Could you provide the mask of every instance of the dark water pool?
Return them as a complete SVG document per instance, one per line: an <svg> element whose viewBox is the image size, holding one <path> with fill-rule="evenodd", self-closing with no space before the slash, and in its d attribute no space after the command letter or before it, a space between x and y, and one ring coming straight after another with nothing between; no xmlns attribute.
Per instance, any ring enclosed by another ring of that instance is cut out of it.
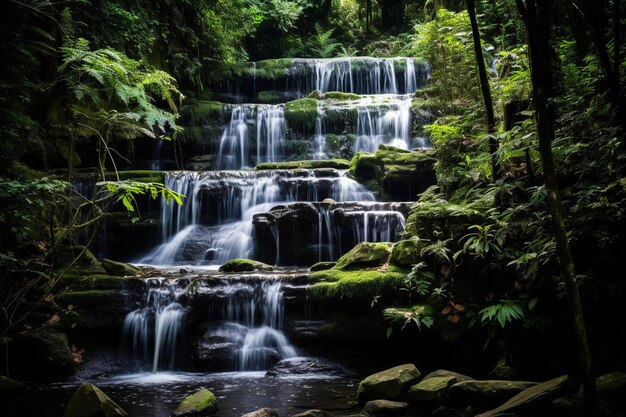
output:
<svg viewBox="0 0 626 417"><path fill-rule="evenodd" d="M135 374L107 379L92 381L132 416L141 417L169 417L182 399L201 388L207 388L214 392L218 399L220 410L218 415L222 417L236 417L263 407L273 408L282 416L288 416L310 409L321 409L338 416L358 413L359 409L356 403L357 379L318 376L312 377L265 377L263 372L247 372L243 373L219 373L215 374L179 373ZM32 391L29 395L6 399L0 403L0 414L4 417L40 417L44 416L61 417L69 399L79 383L71 384L55 384L32 387Z"/></svg>

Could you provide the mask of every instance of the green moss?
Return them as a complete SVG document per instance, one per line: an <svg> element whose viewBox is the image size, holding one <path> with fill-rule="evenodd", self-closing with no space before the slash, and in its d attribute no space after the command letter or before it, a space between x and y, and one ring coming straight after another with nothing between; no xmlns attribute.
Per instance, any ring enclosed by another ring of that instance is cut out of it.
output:
<svg viewBox="0 0 626 417"><path fill-rule="evenodd" d="M370 243L372 242L361 242L340 258L337 262L336 269L353 269L371 266L383 265L383 264L387 263L391 252L392 243L384 242Z"/></svg>
<svg viewBox="0 0 626 417"><path fill-rule="evenodd" d="M311 98L304 98L286 103L284 111L286 120L291 129L298 129L302 131L309 131L311 132L315 130L315 123L317 116L317 111L318 101Z"/></svg>
<svg viewBox="0 0 626 417"><path fill-rule="evenodd" d="M290 70L293 66L293 58L281 58L277 59L269 59L256 62L256 72L252 65L247 66L245 72L251 76L255 76L258 78L269 79L271 80L289 75Z"/></svg>
<svg viewBox="0 0 626 417"><path fill-rule="evenodd" d="M350 166L349 170L350 176L354 178L358 181L364 183L371 180L380 178L384 172L384 168L382 162L374 154L363 152L357 152L350 162Z"/></svg>
<svg viewBox="0 0 626 417"><path fill-rule="evenodd" d="M256 170L266 170L289 169L321 169L325 168L338 169L348 169L350 164L347 160L339 159L330 159L326 160L309 160L297 161L277 162L261 163L256 166Z"/></svg>
<svg viewBox="0 0 626 417"><path fill-rule="evenodd" d="M104 301L108 300L112 297L116 297L118 294L112 290L86 290L84 291L72 291L63 293L56 296L56 301L62 305L66 305L89 306L102 303Z"/></svg>
<svg viewBox="0 0 626 417"><path fill-rule="evenodd" d="M400 267L407 268L415 264L419 263L421 258L420 253L422 249L426 244L425 242L420 240L416 237L415 238L403 240L396 242L392 248L390 259L390 264L396 265Z"/></svg>
<svg viewBox="0 0 626 417"><path fill-rule="evenodd" d="M216 101L195 101L192 103L181 108L181 116L184 122L188 126L193 126L200 127L205 124L214 123L223 124L224 114L224 104Z"/></svg>
<svg viewBox="0 0 626 417"><path fill-rule="evenodd" d="M336 262L319 262L317 263L316 263L310 267L310 271L314 272L326 270L330 269L336 265Z"/></svg>
<svg viewBox="0 0 626 417"><path fill-rule="evenodd" d="M386 322L387 322L391 325L399 325L401 326L405 324L406 320L415 317L419 315L420 317L431 316L433 315L433 306L426 304L416 304L412 306L405 308L386 308L383 312L383 316Z"/></svg>
<svg viewBox="0 0 626 417"><path fill-rule="evenodd" d="M133 171L118 171L116 177L115 173L110 172L105 174L105 179L109 181L113 181L117 180L118 175L120 180L130 180L138 182L151 183L164 183L164 174L162 171L140 170L135 170Z"/></svg>
<svg viewBox="0 0 626 417"><path fill-rule="evenodd" d="M224 264L220 266L219 270L223 272L240 272L263 271L269 271L273 270L273 267L264 263L258 261L247 259L231 259Z"/></svg>
<svg viewBox="0 0 626 417"><path fill-rule="evenodd" d="M65 274L61 280L64 286L69 286L72 291L89 290L119 290L124 289L131 279L117 276L104 275L98 274L96 275L82 276L74 274Z"/></svg>
<svg viewBox="0 0 626 417"><path fill-rule="evenodd" d="M435 200L431 201L419 202L414 205L408 218L405 231L410 235L419 237L422 239L434 239L439 232L445 232L446 236L455 237L459 238L467 232L467 228L471 225L484 223L485 215L478 211L462 205L451 204L444 200Z"/></svg>
<svg viewBox="0 0 626 417"><path fill-rule="evenodd" d="M354 301L368 303L376 296L380 296L392 298L402 284L407 275L399 272L380 271L374 270L363 270L345 271L334 269L316 272L310 278L321 281L309 287L309 295L312 300L316 300L322 302L339 302L341 299L348 298Z"/></svg>
<svg viewBox="0 0 626 417"><path fill-rule="evenodd" d="M257 94L256 98L257 102L268 103L272 103L277 102L281 99L281 95L276 91L272 90L267 90L269 91L261 91Z"/></svg>
<svg viewBox="0 0 626 417"><path fill-rule="evenodd" d="M211 415L217 413L217 398L212 392L206 389L201 389L183 400L176 409L174 416L193 415Z"/></svg>
<svg viewBox="0 0 626 417"><path fill-rule="evenodd" d="M360 100L363 98L359 95L351 93L339 92L327 92L322 95L322 99L327 100L347 101Z"/></svg>

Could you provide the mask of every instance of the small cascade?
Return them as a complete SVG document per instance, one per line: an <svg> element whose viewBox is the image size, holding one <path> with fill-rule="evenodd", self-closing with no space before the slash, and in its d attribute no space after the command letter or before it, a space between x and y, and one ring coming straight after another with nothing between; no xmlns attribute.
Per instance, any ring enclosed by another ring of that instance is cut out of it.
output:
<svg viewBox="0 0 626 417"><path fill-rule="evenodd" d="M213 171L200 173L196 172L172 172L166 174L166 185L189 196L183 206L176 206L162 201L163 244L136 262L143 264L166 265L185 263L219 265L232 258L254 257L254 231L253 219L256 214L268 212L273 206L300 201L321 201L328 198L338 201L374 201L374 195L357 182L347 177L347 171L328 170L319 171L312 170L284 171ZM277 258L275 263L280 264L281 260Z"/></svg>
<svg viewBox="0 0 626 417"><path fill-rule="evenodd" d="M205 337L208 342L207 350L227 350L227 355L231 357L232 367L241 371L256 371L268 369L280 360L297 356L297 352L283 332L284 311L283 292L283 285L278 278L266 277L261 280L253 276L245 279L222 280L221 283L199 291L208 291L212 297L209 315L215 325L210 327Z"/></svg>
<svg viewBox="0 0 626 417"><path fill-rule="evenodd" d="M326 152L326 138L324 132L324 112L320 101L318 101L317 106L317 115L315 123L314 150L313 159L319 160L328 158Z"/></svg>
<svg viewBox="0 0 626 417"><path fill-rule="evenodd" d="M282 105L270 105L266 106L257 106L257 134L256 138L257 146L257 158L256 163L281 161L284 160L284 147L286 124L284 114L284 109Z"/></svg>
<svg viewBox="0 0 626 417"><path fill-rule="evenodd" d="M147 279L148 289L143 307L128 313L123 323L122 339L128 341L132 350L133 356L140 364L150 364L152 372L174 369L181 340L185 313L183 306L177 301L182 292L177 282L168 282L163 279Z"/></svg>
<svg viewBox="0 0 626 417"><path fill-rule="evenodd" d="M220 140L218 152L216 158L216 165L217 169L241 169L248 166L249 158L249 146L250 138L248 125L248 120L251 114L251 107L243 105L233 107L230 123L225 129Z"/></svg>
<svg viewBox="0 0 626 417"><path fill-rule="evenodd" d="M375 104L370 100L363 101L358 107L357 128L357 141L355 147L355 152L361 151L374 153L381 144L388 144L403 149L408 149L412 146L411 127L411 113L410 109L411 103L410 99L400 98L389 98L390 104Z"/></svg>
<svg viewBox="0 0 626 417"><path fill-rule="evenodd" d="M405 78L405 94L414 94L418 87L416 75L415 70L414 59L407 58L405 63L406 67L405 74L404 72Z"/></svg>
<svg viewBox="0 0 626 417"><path fill-rule="evenodd" d="M395 241L401 232L404 231L406 221L402 213L395 211L387 211L373 210L371 211L357 211L350 213L353 217L354 227L354 239L358 242L391 242Z"/></svg>

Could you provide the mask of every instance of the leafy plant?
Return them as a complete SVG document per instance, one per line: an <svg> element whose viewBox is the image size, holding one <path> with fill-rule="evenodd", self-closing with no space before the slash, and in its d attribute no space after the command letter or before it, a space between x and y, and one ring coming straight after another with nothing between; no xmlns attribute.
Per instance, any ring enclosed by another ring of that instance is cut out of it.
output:
<svg viewBox="0 0 626 417"><path fill-rule="evenodd" d="M475 232L469 233L462 237L461 241L465 240L462 251L464 253L468 253L477 258L485 259L488 255L501 253L502 251L501 245L497 238L497 234L492 224L482 226L480 225L473 225L468 228L468 230L475 230Z"/></svg>
<svg viewBox="0 0 626 417"><path fill-rule="evenodd" d="M525 314L522 306L513 301L503 301L501 303L495 304L485 308L479 311L480 320L482 324L496 322L503 328L505 327L507 323L511 323L517 320L521 320L524 318Z"/></svg>

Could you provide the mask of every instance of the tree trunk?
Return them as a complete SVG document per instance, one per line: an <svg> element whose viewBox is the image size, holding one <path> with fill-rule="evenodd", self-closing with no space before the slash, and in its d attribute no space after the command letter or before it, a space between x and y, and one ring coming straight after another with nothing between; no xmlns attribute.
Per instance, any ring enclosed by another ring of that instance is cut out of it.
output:
<svg viewBox="0 0 626 417"><path fill-rule="evenodd" d="M492 98L482 48L476 14L474 0L466 0L466 3L472 29L474 48L478 70L481 90L485 107L487 122L487 131L489 138L489 146L491 157L493 176L494 180L501 178L501 169L497 161L497 155L498 145L494 135L495 131L495 121Z"/></svg>
<svg viewBox="0 0 626 417"><path fill-rule="evenodd" d="M585 391L585 416L595 415L595 382L591 356L584 319L582 305L576 281L576 271L568 240L567 232L564 220L565 215L560 196L555 171L551 145L554 135L553 119L549 106L549 100L552 95L554 83L552 77L551 65L552 51L549 43L551 6L551 0L526 0L526 16L532 85L540 152L547 197L548 208L552 219L558 255L567 295L568 306L573 325L580 376Z"/></svg>

